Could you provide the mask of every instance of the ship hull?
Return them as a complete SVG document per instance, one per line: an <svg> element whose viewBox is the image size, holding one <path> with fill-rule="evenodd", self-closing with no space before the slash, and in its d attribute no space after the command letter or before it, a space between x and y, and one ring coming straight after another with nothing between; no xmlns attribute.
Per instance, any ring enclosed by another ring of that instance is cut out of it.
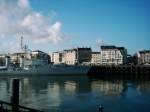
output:
<svg viewBox="0 0 150 112"><path fill-rule="evenodd" d="M23 70L16 69L12 69L0 70L0 75L86 75L90 69L90 67L88 66L60 66L62 67L58 66L42 66L44 67L34 68L27 70L23 69Z"/></svg>

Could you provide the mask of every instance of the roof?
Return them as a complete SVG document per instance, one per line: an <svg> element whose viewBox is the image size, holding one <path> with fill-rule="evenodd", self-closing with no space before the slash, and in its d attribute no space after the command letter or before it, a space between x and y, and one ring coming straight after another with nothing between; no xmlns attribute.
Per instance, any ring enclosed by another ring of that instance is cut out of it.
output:
<svg viewBox="0 0 150 112"><path fill-rule="evenodd" d="M142 50L144 51L139 51L139 53L150 53L150 50Z"/></svg>
<svg viewBox="0 0 150 112"><path fill-rule="evenodd" d="M81 47L83 48L76 47L78 48L74 48L65 50L64 51L68 52L66 51L71 51L84 50L90 50L91 52L91 48L87 48Z"/></svg>
<svg viewBox="0 0 150 112"><path fill-rule="evenodd" d="M86 48L88 47L84 48L85 47L81 48L76 48L79 50L91 50L91 48Z"/></svg>
<svg viewBox="0 0 150 112"><path fill-rule="evenodd" d="M92 52L92 54L100 54L102 52Z"/></svg>
<svg viewBox="0 0 150 112"><path fill-rule="evenodd" d="M126 48L122 47L117 47L112 45L110 46L101 46L101 49L115 49L124 50Z"/></svg>

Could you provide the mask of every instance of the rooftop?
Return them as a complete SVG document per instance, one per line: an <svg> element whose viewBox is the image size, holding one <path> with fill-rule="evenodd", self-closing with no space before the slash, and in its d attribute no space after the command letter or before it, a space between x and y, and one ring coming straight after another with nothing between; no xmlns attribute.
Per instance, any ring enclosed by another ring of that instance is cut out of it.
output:
<svg viewBox="0 0 150 112"><path fill-rule="evenodd" d="M101 46L101 49L115 49L124 50L126 48L122 47L117 47L112 45L110 46Z"/></svg>
<svg viewBox="0 0 150 112"><path fill-rule="evenodd" d="M143 51L139 51L139 53L150 53L150 50L141 50Z"/></svg>

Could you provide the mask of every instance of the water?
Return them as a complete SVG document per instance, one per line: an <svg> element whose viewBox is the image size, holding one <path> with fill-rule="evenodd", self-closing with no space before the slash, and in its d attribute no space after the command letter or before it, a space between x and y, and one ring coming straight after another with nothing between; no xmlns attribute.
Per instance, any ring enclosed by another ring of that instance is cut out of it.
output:
<svg viewBox="0 0 150 112"><path fill-rule="evenodd" d="M142 80L106 80L99 80L101 79L92 80L85 76L80 77L78 76L42 76L36 76L32 77L0 77L0 100L4 100L5 101L10 102L11 91L11 87L12 79L15 78L19 78L20 80L20 105L21 105L37 109L43 110L47 112L98 112L98 109L99 105L103 105L104 109L104 112L150 112L150 81Z"/></svg>

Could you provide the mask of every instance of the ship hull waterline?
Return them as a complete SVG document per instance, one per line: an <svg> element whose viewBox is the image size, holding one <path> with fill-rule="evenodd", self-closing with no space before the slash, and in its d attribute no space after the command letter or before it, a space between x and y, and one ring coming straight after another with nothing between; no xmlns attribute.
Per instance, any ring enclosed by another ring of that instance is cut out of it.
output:
<svg viewBox="0 0 150 112"><path fill-rule="evenodd" d="M26 70L25 69L21 70L14 69L0 70L0 75L20 75L18 76L23 75L87 75L90 69L90 67L86 67L82 66L83 67L78 66L80 67L76 67L70 66L72 67L49 67L51 68L46 67L42 67L39 69L40 68L36 69L32 69Z"/></svg>

